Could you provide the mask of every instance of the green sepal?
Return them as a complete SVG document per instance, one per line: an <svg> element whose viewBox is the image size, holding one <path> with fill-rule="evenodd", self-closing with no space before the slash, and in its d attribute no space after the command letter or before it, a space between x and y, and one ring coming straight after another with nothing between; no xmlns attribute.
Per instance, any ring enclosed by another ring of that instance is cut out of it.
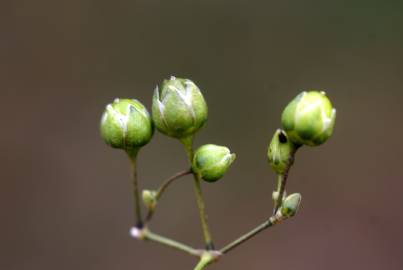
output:
<svg viewBox="0 0 403 270"><path fill-rule="evenodd" d="M101 136L107 144L115 148L130 150L142 147L150 141L153 135L154 127L147 109L138 100L132 99L115 99L113 103L107 105L101 120L100 127Z"/></svg>
<svg viewBox="0 0 403 270"><path fill-rule="evenodd" d="M289 139L287 134L283 130L277 129L269 145L267 154L269 163L274 171L278 174L284 174L289 167L291 166L293 153L295 153L297 146Z"/></svg>
<svg viewBox="0 0 403 270"><path fill-rule="evenodd" d="M329 99L323 91L319 91L313 90L314 91L302 92L287 105L282 114L282 126L288 136L295 144L313 146L317 146L322 144L328 140L332 135L336 118L336 109L334 109Z"/></svg>
<svg viewBox="0 0 403 270"><path fill-rule="evenodd" d="M168 136L180 139L195 134L204 124L207 121L208 111L207 105L200 90L191 80L172 77L168 80L164 80L160 87L157 86L154 92L152 108L152 118L157 129L162 133Z"/></svg>
<svg viewBox="0 0 403 270"><path fill-rule="evenodd" d="M196 150L193 158L192 167L193 172L197 173L202 179L208 182L214 182L222 178L236 157L236 155L230 152L230 151L227 147L211 144L207 144L200 147Z"/></svg>

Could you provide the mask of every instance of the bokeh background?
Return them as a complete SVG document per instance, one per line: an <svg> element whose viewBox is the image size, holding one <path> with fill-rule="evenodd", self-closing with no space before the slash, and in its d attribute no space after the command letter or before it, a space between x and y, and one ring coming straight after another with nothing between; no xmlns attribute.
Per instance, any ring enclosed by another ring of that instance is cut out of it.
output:
<svg viewBox="0 0 403 270"><path fill-rule="evenodd" d="M197 136L196 145L211 143L228 145L239 156L222 182L203 185L213 236L219 247L263 221L271 212L271 194L275 178L266 161L266 149L270 138L279 125L282 108L300 91L310 89L325 89L339 112L334 135L323 147L301 149L291 173L288 188L289 192L301 192L303 196L302 210L295 218L267 231L230 253L210 269L380 269L397 270L403 268L402 124L403 72L403 5L401 1L239 1L77 0L61 1L39 0L13 0L0 3L0 95L1 100L0 203L0 269L25 270L193 269L195 259L164 247L131 239L128 233L133 221L128 161L123 153L105 146L99 137L98 124L105 105L116 97L139 98L149 109L154 86L171 75L190 78L200 86L208 103L210 112L208 123ZM198 247L202 244L201 231L191 181L189 177L176 183L163 199L152 226L155 231ZM187 167L185 154L177 141L156 133L152 142L142 150L139 162L142 188L155 188L166 177Z"/></svg>

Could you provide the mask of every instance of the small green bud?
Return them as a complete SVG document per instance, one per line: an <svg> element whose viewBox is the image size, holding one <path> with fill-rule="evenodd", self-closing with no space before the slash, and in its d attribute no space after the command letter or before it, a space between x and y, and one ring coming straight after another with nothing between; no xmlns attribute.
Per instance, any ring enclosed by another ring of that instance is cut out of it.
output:
<svg viewBox="0 0 403 270"><path fill-rule="evenodd" d="M148 209L154 209L157 203L157 192L153 190L143 190L142 194L142 198L145 205Z"/></svg>
<svg viewBox="0 0 403 270"><path fill-rule="evenodd" d="M296 151L296 147L294 143L289 139L286 133L282 129L278 129L275 133L273 137L269 146L267 156L268 154L268 160L270 164L274 171L278 174L283 174L292 164L292 154Z"/></svg>
<svg viewBox="0 0 403 270"><path fill-rule="evenodd" d="M299 193L295 193L286 197L283 202L281 209L280 207L280 212L283 217L288 218L293 216L298 212L300 204L302 198L300 194Z"/></svg>
<svg viewBox="0 0 403 270"><path fill-rule="evenodd" d="M194 155L192 166L192 170L196 173L200 175L205 181L210 182L214 182L222 178L225 173L236 157L236 155L230 153L230 151L227 147L210 144L206 144L197 149Z"/></svg>
<svg viewBox="0 0 403 270"><path fill-rule="evenodd" d="M310 91L308 92L302 92L287 105L282 114L282 125L289 137L294 143L302 145L315 146L322 144L332 135L336 117L336 109L334 109L330 101L324 92L314 91Z"/></svg>
<svg viewBox="0 0 403 270"><path fill-rule="evenodd" d="M100 126L101 135L106 143L115 148L130 150L143 146L151 140L153 133L153 125L149 114L146 108L138 101L134 99L115 99L112 104L107 105L106 109L103 114Z"/></svg>
<svg viewBox="0 0 403 270"><path fill-rule="evenodd" d="M168 136L180 139L194 134L200 129L207 120L208 111L206 103L198 87L190 80L172 77L168 80L164 80L160 88L156 87L153 98L152 111L152 118L158 130Z"/></svg>

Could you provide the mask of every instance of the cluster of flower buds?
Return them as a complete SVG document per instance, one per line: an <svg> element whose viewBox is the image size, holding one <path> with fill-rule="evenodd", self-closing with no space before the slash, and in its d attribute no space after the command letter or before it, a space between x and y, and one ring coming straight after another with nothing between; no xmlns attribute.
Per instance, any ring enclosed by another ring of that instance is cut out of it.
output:
<svg viewBox="0 0 403 270"><path fill-rule="evenodd" d="M285 182L288 172L294 161L294 156L297 149L303 145L312 146L319 146L328 140L332 135L336 117L336 109L334 109L329 99L323 91L312 91L306 92L304 91L294 98L285 108L282 114L281 121L283 129L278 129L275 133L269 145L267 154L269 163L274 171L280 176L278 181L277 188L273 193L273 199L276 207L282 205L279 210L282 215L291 216L295 214L298 208L301 198L301 194L293 194L287 197L285 191ZM281 200L278 196L282 196Z"/></svg>
<svg viewBox="0 0 403 270"><path fill-rule="evenodd" d="M151 117L143 104L136 100L126 99L116 99L112 104L108 104L101 120L101 135L105 142L115 148L123 149L129 151L138 149L146 144L151 140L155 126L158 131L168 136L182 140L182 139L193 136L196 132L200 130L207 120L208 110L205 100L200 90L195 83L188 79L177 78L172 76L170 79L163 81L161 85L156 87L152 101L152 110ZM208 182L214 182L221 178L235 159L235 155L230 153L229 149L223 146L208 144L199 148L195 153L192 164L192 170L201 176L201 178ZM143 195L144 202L150 203L151 194L147 193Z"/></svg>
<svg viewBox="0 0 403 270"><path fill-rule="evenodd" d="M156 87L152 100L151 116L144 105L135 99L115 99L111 104L107 105L102 117L100 128L102 139L113 148L124 149L132 161L134 201L137 225L131 230L131 235L136 238L155 241L201 257L199 263L195 269L202 269L222 255L268 227L296 215L300 207L301 196L298 192L288 195L285 188L289 171L294 162L295 153L302 145L313 146L319 146L328 140L332 135L336 117L336 111L324 91L314 91L302 92L287 105L282 113L281 119L282 129L277 129L274 134L268 147L267 155L270 166L278 176L277 185L271 196L274 202L273 215L264 223L220 250L215 250L208 226L200 184L201 179L210 183L215 182L222 178L237 157L227 147L213 144L206 144L193 151L193 138L206 122L208 117L208 108L202 93L195 83L188 79L172 77ZM194 176L197 201L206 245L206 250L196 250L185 245L150 232L147 226L164 191L173 180L190 173ZM143 190L141 195L137 180L136 159L139 149L151 141L155 128L164 135L177 139L184 145L189 158L190 168L173 176L165 181L157 190ZM144 220L140 206L141 199L149 212Z"/></svg>

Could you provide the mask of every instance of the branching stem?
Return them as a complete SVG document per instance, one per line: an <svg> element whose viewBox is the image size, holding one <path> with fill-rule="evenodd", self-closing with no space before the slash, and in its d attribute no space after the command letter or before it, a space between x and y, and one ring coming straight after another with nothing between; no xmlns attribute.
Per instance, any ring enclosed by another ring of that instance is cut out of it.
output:
<svg viewBox="0 0 403 270"><path fill-rule="evenodd" d="M159 200L167 188L176 180L184 176L192 173L193 172L189 169L187 169L179 172L165 180L162 184L158 189L156 195L156 203ZM155 207L153 207L149 209L146 217L145 223L149 223L153 216L155 212Z"/></svg>
<svg viewBox="0 0 403 270"><path fill-rule="evenodd" d="M278 223L282 220L282 216L274 215L264 222L258 226L227 245L221 249L220 250L221 254L225 254L227 253L235 248L248 240L261 232L266 229Z"/></svg>
<svg viewBox="0 0 403 270"><path fill-rule="evenodd" d="M207 250L213 250L214 246L213 242L209 228L207 217L205 210L205 205L204 201L201 187L200 178L197 174L193 172L194 178L194 187L198 209L202 227L205 244ZM194 153L193 148L193 136L192 136L181 139L181 141L185 148L186 153L187 153L190 164L192 164L193 157Z"/></svg>
<svg viewBox="0 0 403 270"><path fill-rule="evenodd" d="M294 162L295 156L296 153L300 146L301 145L295 145L294 149L290 154L289 158L288 165L283 174L279 174L278 176L277 189L277 194L278 196L276 201L275 199L273 210L273 215L275 215L281 206L285 190L289 172Z"/></svg>
<svg viewBox="0 0 403 270"><path fill-rule="evenodd" d="M205 251L200 258L200 259L194 270L202 270L206 268L209 265L217 260L222 254L216 251Z"/></svg>
<svg viewBox="0 0 403 270"><path fill-rule="evenodd" d="M189 246L179 242L171 239L152 232L147 228L140 229L135 227L131 229L131 235L136 238L140 240L145 240L157 243L186 253L193 256L201 257L204 251L202 250L195 249Z"/></svg>

